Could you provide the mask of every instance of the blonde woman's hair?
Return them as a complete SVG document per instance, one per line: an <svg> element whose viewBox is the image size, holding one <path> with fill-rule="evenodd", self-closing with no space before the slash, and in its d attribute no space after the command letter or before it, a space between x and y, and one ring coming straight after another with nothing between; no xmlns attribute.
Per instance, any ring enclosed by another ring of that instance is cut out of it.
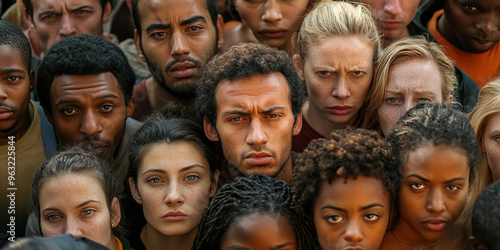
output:
<svg viewBox="0 0 500 250"><path fill-rule="evenodd" d="M433 42L429 41L423 36L417 36L415 37L407 37L390 44L384 51L375 69L372 86L365 101L367 111L363 122L361 126L366 128L370 128L374 129L378 127L378 121L376 115L376 110L383 104L386 90L388 83L389 73L392 66L412 59L418 59L429 60L435 63L438 68L443 83L441 87L443 104L451 104L452 100L449 97L453 92L457 85L457 80L455 74L454 62L444 54L439 45Z"/></svg>
<svg viewBox="0 0 500 250"><path fill-rule="evenodd" d="M303 61L306 56L309 48L325 39L335 36L350 36L355 35L362 38L374 47L374 62L378 59L381 48L381 40L374 20L369 9L362 4L343 1L324 0L316 5L310 13L305 18L303 22L296 38L296 43L299 54Z"/></svg>
<svg viewBox="0 0 500 250"><path fill-rule="evenodd" d="M470 188L467 206L470 206L471 208L477 197L485 187L493 183L493 176L488 163L483 140L485 127L493 115L500 113L500 77L497 77L489 82L480 90L477 103L474 109L468 114L468 118L472 126L473 126L477 141L481 148L481 154L482 158L481 163L477 171L476 179L475 179ZM468 233L470 233L471 228L470 221L467 225Z"/></svg>

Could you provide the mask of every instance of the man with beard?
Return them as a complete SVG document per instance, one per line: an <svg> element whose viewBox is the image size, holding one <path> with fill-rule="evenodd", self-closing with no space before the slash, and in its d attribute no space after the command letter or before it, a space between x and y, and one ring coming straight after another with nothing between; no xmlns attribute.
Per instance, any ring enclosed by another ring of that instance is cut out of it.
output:
<svg viewBox="0 0 500 250"><path fill-rule="evenodd" d="M196 104L199 111L204 117L204 127L206 136L211 140L220 142L226 162L226 168L221 174L228 173L227 177L232 180L238 176L247 176L253 174L262 174L291 183L293 170L292 137L300 132L302 125L302 108L305 97L304 86L286 52L259 43L244 43L234 46L227 51L214 57L206 66L198 88Z"/></svg>
<svg viewBox="0 0 500 250"><path fill-rule="evenodd" d="M117 182L117 193L124 191L125 180L128 169L128 142L131 136L141 124L130 117L134 110L132 92L134 81L134 75L123 52L115 45L98 36L90 35L78 35L63 39L52 46L45 56L39 69L39 76L37 80L37 90L40 98L40 102L49 120L54 127L59 143L63 145L85 141L91 143L94 147L102 149L104 156L109 160L113 160L112 172Z"/></svg>
<svg viewBox="0 0 500 250"><path fill-rule="evenodd" d="M135 41L140 58L146 61L153 77L143 81L134 87L135 109L134 118L139 119L166 106L173 104L179 104L189 106L194 106L196 87L206 63L222 47L223 39L222 28L223 22L221 16L217 14L217 7L214 0L163 0L159 1L145 0L133 0L132 9L135 26Z"/></svg>

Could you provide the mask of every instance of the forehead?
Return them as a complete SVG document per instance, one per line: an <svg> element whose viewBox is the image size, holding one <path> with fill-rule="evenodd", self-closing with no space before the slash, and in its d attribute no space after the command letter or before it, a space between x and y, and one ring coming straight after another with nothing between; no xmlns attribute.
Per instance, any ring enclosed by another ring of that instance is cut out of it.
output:
<svg viewBox="0 0 500 250"><path fill-rule="evenodd" d="M47 179L41 187L40 192L40 208L52 206L72 206L81 204L82 201L86 201L90 199L98 201L105 206L105 194L101 183L95 176L90 173L68 173ZM56 198L60 196L60 199Z"/></svg>
<svg viewBox="0 0 500 250"><path fill-rule="evenodd" d="M141 18L141 27L145 28L152 23L161 23L173 25L181 22L193 16L204 16L208 24L213 22L211 22L210 14L208 10L206 0L140 0L138 3L138 8Z"/></svg>
<svg viewBox="0 0 500 250"><path fill-rule="evenodd" d="M365 206L372 203L379 203L386 206L389 202L389 196L387 192L387 187L384 186L382 180L374 177L359 176L355 179L351 178L345 180L341 177L338 177L330 183L326 182L323 183L316 203L326 203L331 202L335 203L353 205L353 206L362 203L361 206Z"/></svg>
<svg viewBox="0 0 500 250"><path fill-rule="evenodd" d="M225 107L232 107L247 108L251 106L266 107L276 105L284 106L290 108L291 106L291 98L290 89L287 81L283 74L278 72L264 75L258 75L247 78L238 79L230 81L222 81L218 86L216 92L216 99L218 110L222 109Z"/></svg>
<svg viewBox="0 0 500 250"><path fill-rule="evenodd" d="M95 8L97 7L101 8L101 4L100 0L31 0L32 5L35 13L40 11L49 10L57 10L61 8L65 8L71 9L78 6L82 6L86 5L91 6Z"/></svg>
<svg viewBox="0 0 500 250"><path fill-rule="evenodd" d="M433 92L439 96L441 95L441 89L444 82L442 78L442 75L436 63L431 60L416 58L410 58L391 65L389 69L389 73L387 87L388 89L397 90L405 90L409 92L420 92L422 91Z"/></svg>
<svg viewBox="0 0 500 250"><path fill-rule="evenodd" d="M202 169L207 172L209 172L209 166L207 161L200 149L195 143L186 141L175 141L173 142L156 144L149 147L145 153L144 153L142 161L139 167L139 175L144 171L151 169L161 169L170 174L178 173L181 169L188 166L197 165L203 166L203 168L195 168L198 170Z"/></svg>
<svg viewBox="0 0 500 250"><path fill-rule="evenodd" d="M21 70L25 72L27 72L26 66L23 60L23 58L21 52L16 48L12 46L8 45L0 45L0 71L4 68L13 68L17 70Z"/></svg>
<svg viewBox="0 0 500 250"><path fill-rule="evenodd" d="M333 36L322 39L312 44L309 48L305 60L314 64L328 63L336 65L341 64L351 65L356 66L354 65L372 66L373 62L374 45L370 45L368 41L360 36L356 35L349 36Z"/></svg>
<svg viewBox="0 0 500 250"><path fill-rule="evenodd" d="M404 153L405 157L403 171L404 175L419 174L426 178L443 179L449 179L458 176L469 176L469 169L468 160L464 152L460 149L445 145L439 146L435 146L429 143L420 146L414 150Z"/></svg>
<svg viewBox="0 0 500 250"><path fill-rule="evenodd" d="M50 92L51 97L51 101L55 103L58 99L62 99L68 97L78 97L98 95L112 95L116 96L120 99L123 99L123 92L119 86L118 82L112 73L107 72L94 75L61 75L55 76L52 85Z"/></svg>

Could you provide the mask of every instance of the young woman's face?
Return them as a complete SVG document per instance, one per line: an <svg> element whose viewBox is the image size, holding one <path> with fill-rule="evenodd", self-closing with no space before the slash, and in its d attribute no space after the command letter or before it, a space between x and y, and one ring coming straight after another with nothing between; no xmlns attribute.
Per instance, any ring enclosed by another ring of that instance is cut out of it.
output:
<svg viewBox="0 0 500 250"><path fill-rule="evenodd" d="M292 35L298 30L305 16L308 4L308 0L236 0L235 5L236 9L241 17L243 22L247 24L259 42L268 44L272 47L276 47L282 49L287 49L291 44Z"/></svg>
<svg viewBox="0 0 500 250"><path fill-rule="evenodd" d="M400 219L397 226L404 225L412 234L414 239L426 240L430 243L436 242L455 221L461 214L467 197L469 186L469 175L470 169L468 165L467 157L457 149L446 146L435 146L427 144L407 154L406 162L404 162L403 171L399 196L399 207Z"/></svg>
<svg viewBox="0 0 500 250"><path fill-rule="evenodd" d="M346 183L342 177L335 180L330 184L324 183L314 205L314 222L320 245L322 249L345 249L349 247L363 249L378 249L381 243L387 228L390 216L390 198L381 180L373 177L358 176L356 179L348 179Z"/></svg>
<svg viewBox="0 0 500 250"><path fill-rule="evenodd" d="M70 234L79 237L86 237L111 249L116 249L116 243L112 231L112 227L117 226L120 220L120 207L117 198L112 199L111 212L101 184L97 179L88 174L70 173L48 179L40 189L39 204L40 202L40 223L42 234L47 237L64 234Z"/></svg>
<svg viewBox="0 0 500 250"><path fill-rule="evenodd" d="M411 108L420 102L443 103L442 87L444 83L439 69L435 63L429 60L415 59L411 59L406 61L392 65L390 70L383 103L377 110L378 119L382 130L385 136L388 135L398 120Z"/></svg>
<svg viewBox="0 0 500 250"><path fill-rule="evenodd" d="M309 104L308 117L323 117L315 120L325 120L330 123L329 127L336 126L334 127L342 128L353 123L366 97L370 87L373 76L373 59L374 47L358 36L335 36L323 40L317 44L311 46L301 64L298 60L295 60L295 65L301 75L305 78L309 99Z"/></svg>
<svg viewBox="0 0 500 250"><path fill-rule="evenodd" d="M196 229L201 219L203 211L208 205L209 197L215 193L215 185L211 183L209 164L198 148L194 143L181 141L170 143L162 143L152 146L145 152L138 170L137 183L130 179L131 190L135 200L142 205L145 218L149 226L160 233L168 236L188 234Z"/></svg>
<svg viewBox="0 0 500 250"><path fill-rule="evenodd" d="M483 143L483 148L486 152L488 164L493 176L493 181L499 180L500 176L500 113L497 113L490 117L484 128Z"/></svg>
<svg viewBox="0 0 500 250"><path fill-rule="evenodd" d="M273 216L260 214L256 213L245 216L232 223L223 237L221 245L222 250L246 249L261 250L267 250L271 249L282 250L293 250L297 249L297 243L295 233L289 221L284 217L279 215Z"/></svg>

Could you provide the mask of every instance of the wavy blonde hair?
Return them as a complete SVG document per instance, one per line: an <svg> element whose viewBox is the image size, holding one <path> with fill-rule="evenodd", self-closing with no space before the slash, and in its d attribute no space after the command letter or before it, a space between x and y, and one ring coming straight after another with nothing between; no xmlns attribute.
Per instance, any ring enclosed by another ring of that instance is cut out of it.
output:
<svg viewBox="0 0 500 250"><path fill-rule="evenodd" d="M451 104L450 96L457 85L457 80L455 74L455 70L453 61L445 55L438 44L428 41L424 36L417 36L415 37L407 37L390 44L384 51L379 61L375 70L372 86L365 101L367 112L361 126L366 128L370 128L374 129L378 128L378 120L376 114L376 110L381 106L384 101L385 93L388 83L389 74L390 70L393 65L407 61L411 59L420 59L429 60L435 63L441 75L443 83L441 87L443 102L442 104Z"/></svg>

